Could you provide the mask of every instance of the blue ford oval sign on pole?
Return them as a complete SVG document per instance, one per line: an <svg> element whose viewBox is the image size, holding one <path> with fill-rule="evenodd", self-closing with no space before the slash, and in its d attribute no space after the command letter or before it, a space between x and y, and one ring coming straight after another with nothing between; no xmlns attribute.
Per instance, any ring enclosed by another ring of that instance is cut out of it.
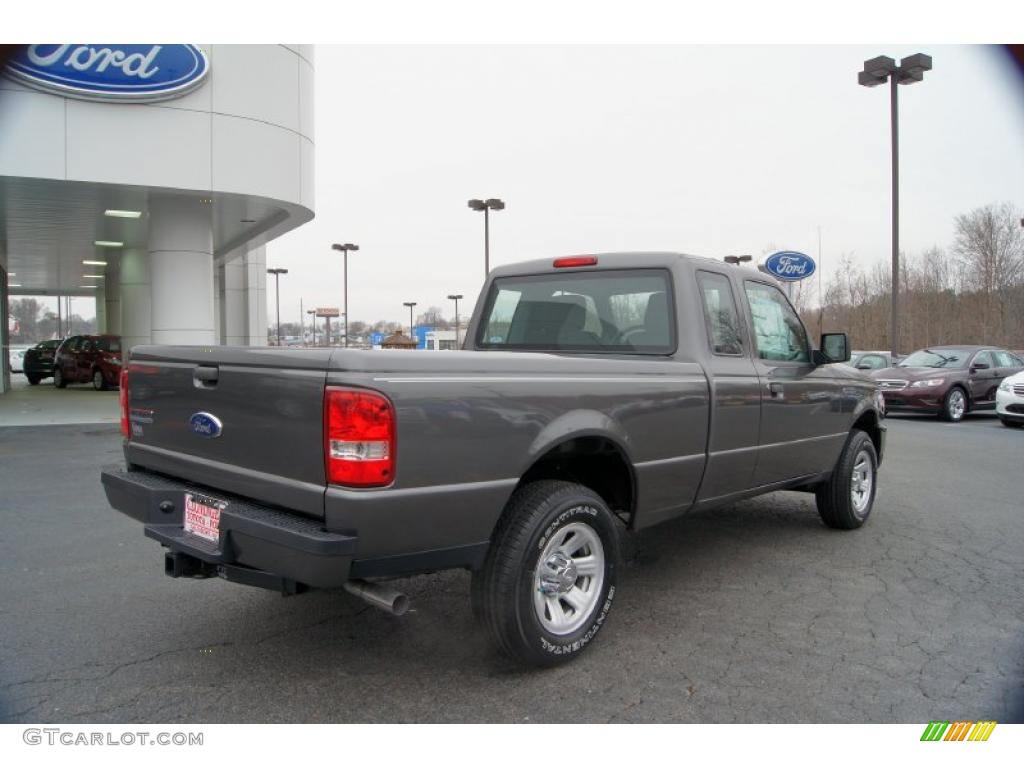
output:
<svg viewBox="0 0 1024 768"><path fill-rule="evenodd" d="M34 88L58 95L96 101L125 102L151 102L177 98L199 86L209 72L209 60L204 51L194 45L176 44L33 44L25 47L8 62L6 74Z"/></svg>
<svg viewBox="0 0 1024 768"><path fill-rule="evenodd" d="M779 251L768 256L763 263L763 271L781 280L789 282L796 282L807 278L814 274L816 267L814 260L808 255L793 251Z"/></svg>

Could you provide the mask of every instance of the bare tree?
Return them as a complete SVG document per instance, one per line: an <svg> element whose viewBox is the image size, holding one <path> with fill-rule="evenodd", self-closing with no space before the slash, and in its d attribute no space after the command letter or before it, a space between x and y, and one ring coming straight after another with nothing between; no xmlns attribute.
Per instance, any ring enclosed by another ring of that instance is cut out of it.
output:
<svg viewBox="0 0 1024 768"><path fill-rule="evenodd" d="M1020 282L1024 269L1024 237L1020 223L1020 213L1008 203L987 205L956 217L954 251L960 261L966 286L981 293L985 300L982 309L982 327L985 333L1002 339L1006 335L1008 289ZM996 310L995 327L993 327L992 309Z"/></svg>

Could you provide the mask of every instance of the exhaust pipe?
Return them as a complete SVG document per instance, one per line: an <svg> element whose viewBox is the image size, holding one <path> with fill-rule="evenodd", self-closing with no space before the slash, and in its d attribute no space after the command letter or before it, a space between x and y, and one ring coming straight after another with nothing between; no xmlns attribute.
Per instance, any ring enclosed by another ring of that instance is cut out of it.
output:
<svg viewBox="0 0 1024 768"><path fill-rule="evenodd" d="M351 594L362 599L369 604L396 616L400 616L407 612L411 601L405 594L387 588L379 584L357 579L344 582L344 589Z"/></svg>

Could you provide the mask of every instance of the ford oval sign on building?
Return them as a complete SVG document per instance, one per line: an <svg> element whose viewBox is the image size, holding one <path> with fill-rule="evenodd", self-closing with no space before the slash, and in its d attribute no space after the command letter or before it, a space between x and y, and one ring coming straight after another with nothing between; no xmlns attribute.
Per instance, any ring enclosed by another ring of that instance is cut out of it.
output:
<svg viewBox="0 0 1024 768"><path fill-rule="evenodd" d="M783 281L800 281L814 274L816 267L814 260L808 255L793 251L781 251L772 254L766 258L763 264L763 271Z"/></svg>
<svg viewBox="0 0 1024 768"><path fill-rule="evenodd" d="M6 74L34 88L58 95L96 101L125 102L153 102L179 97L200 85L210 70L209 61L204 51L193 45L175 44L34 44L23 47L9 62L5 70Z"/></svg>

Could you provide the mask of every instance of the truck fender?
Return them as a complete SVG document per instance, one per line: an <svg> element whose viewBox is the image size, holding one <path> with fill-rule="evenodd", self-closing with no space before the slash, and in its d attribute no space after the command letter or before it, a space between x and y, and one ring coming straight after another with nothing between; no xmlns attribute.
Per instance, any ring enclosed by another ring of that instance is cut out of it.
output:
<svg viewBox="0 0 1024 768"><path fill-rule="evenodd" d="M553 420L540 431L529 447L525 462L519 469L519 476L525 474L535 462L560 444L579 437L600 437L609 440L621 450L628 465L632 468L634 461L629 438L620 424L606 414L592 410L580 409L568 412Z"/></svg>

